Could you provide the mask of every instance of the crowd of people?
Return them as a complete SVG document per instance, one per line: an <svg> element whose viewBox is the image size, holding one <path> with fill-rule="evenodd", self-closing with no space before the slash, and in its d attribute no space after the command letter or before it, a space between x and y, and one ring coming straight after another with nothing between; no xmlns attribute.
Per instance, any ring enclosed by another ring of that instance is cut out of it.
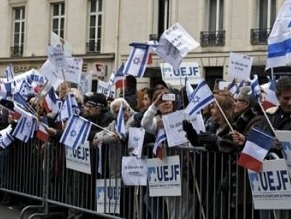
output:
<svg viewBox="0 0 291 219"><path fill-rule="evenodd" d="M180 197L165 197L161 199L150 198L147 191L142 192L144 203L144 212L151 218L196 218L202 215L206 218L268 218L272 218L273 214L267 211L254 211L251 193L246 170L237 165L237 159L245 144L248 133L252 127L257 127L267 132L274 137L273 151L282 157L279 143L276 139L257 100L252 93L250 85L245 83L234 96L228 89L221 90L215 89L213 93L216 100L202 111L206 132L197 132L188 120L183 120L183 129L192 146L204 147L209 153L203 153L198 156L183 156L181 165L183 170L189 171L182 180L182 193ZM174 89L163 81L157 81L152 87L148 87L137 90L136 79L132 76L127 76L127 86L117 99L109 99L103 94L92 92L83 94L67 82L62 83L58 88L57 93L60 99L64 100L68 93L73 93L77 101L80 111L79 115L93 123L88 137L92 170L91 175L71 170L68 170L64 182L65 156L65 147L59 143L61 137L66 125L64 120L56 123L57 113L47 112L43 104L45 97L33 94L28 100L28 104L33 107L39 119L47 118L48 123L46 130L50 136L49 144L52 145L51 149L50 172L52 185L59 184L61 189L67 188L65 200L61 194L55 199L81 208L96 211L96 179L113 178L121 178L121 158L130 154L127 144L129 127L141 127L145 129L144 145L156 142L155 138L159 130L164 128L162 116L183 109L187 104L185 89L178 90ZM267 109L266 113L274 128L278 130L290 130L291 124L291 77L280 77L276 84L276 94L280 105L274 108ZM133 218L133 213L128 211L128 198L136 195L132 189L124 187L124 198L121 202L121 215L126 218ZM117 132L116 120L121 104L124 114L126 135L121 137ZM12 113L3 108L1 127L5 128L9 124L17 125L17 120ZM154 154L151 150L147 157L158 157L158 153L167 156L175 154L177 148L168 148L165 140L158 151ZM94 218L93 215L83 213L78 210L70 209L68 213L68 218ZM0 173L5 175L5 159L10 146L0 151L1 163ZM163 100L162 95L171 93L175 94L175 101ZM74 194L86 194L86 199L78 200ZM100 155L100 144L107 151ZM289 211L283 211L279 213L283 216L289 215ZM101 159L103 163L102 171L98 171ZM207 167L207 174L201 167ZM41 148L45 147L49 143L44 143ZM184 163L187 163L187 168L183 168Z"/></svg>

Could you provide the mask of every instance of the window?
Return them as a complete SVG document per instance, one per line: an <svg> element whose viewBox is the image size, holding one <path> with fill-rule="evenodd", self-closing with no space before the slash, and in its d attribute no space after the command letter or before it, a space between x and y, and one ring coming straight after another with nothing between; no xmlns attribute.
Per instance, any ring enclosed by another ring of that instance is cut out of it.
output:
<svg viewBox="0 0 291 219"><path fill-rule="evenodd" d="M223 30L223 16L224 0L209 0L209 16L209 31L216 31Z"/></svg>
<svg viewBox="0 0 291 219"><path fill-rule="evenodd" d="M153 34L157 34L155 38L159 38L165 30L169 28L170 18L170 0L154 0L153 11Z"/></svg>
<svg viewBox="0 0 291 219"><path fill-rule="evenodd" d="M62 38L64 38L64 32L65 14L65 6L64 2L60 2L62 3L53 3L52 6L52 21L51 19L52 25L52 31L58 35Z"/></svg>
<svg viewBox="0 0 291 219"><path fill-rule="evenodd" d="M207 8L208 10L206 14L207 14L205 18L208 23L205 24L209 27L207 31L202 31L200 35L201 35L201 39L200 39L202 48L203 47L208 46L224 46L225 42L225 32L223 29L223 25L224 19L223 21L224 9L224 0L208 0L207 2L206 0Z"/></svg>
<svg viewBox="0 0 291 219"><path fill-rule="evenodd" d="M11 49L11 55L14 56L22 56L23 54L24 35L25 27L25 7L19 7L17 8L13 8L13 45Z"/></svg>
<svg viewBox="0 0 291 219"><path fill-rule="evenodd" d="M87 45L87 52L100 52L101 48L102 24L102 0L90 0L89 3L89 28L88 35L89 37Z"/></svg>
<svg viewBox="0 0 291 219"><path fill-rule="evenodd" d="M259 28L262 29L270 29L273 25L274 22L276 18L276 0L259 0Z"/></svg>

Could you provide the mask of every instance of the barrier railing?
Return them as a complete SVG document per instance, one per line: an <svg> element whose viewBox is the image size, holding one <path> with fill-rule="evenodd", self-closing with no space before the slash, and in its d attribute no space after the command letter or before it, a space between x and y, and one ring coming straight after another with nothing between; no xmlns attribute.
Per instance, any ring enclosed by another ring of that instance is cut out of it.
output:
<svg viewBox="0 0 291 219"><path fill-rule="evenodd" d="M127 186L122 183L120 169L122 156L126 156L126 147L120 148L118 153L112 156L105 144L102 148L102 154L98 149L90 148L91 170L91 175L66 168L65 147L55 142L44 144L36 140L32 140L25 144L18 141L0 152L0 166L1 186L0 190L40 201L41 205L31 205L23 209L19 218L23 218L24 212L33 208L38 208L40 212L33 214L32 217L50 214L50 206L58 206L68 210L67 216L85 213L106 218L144 219L151 218L164 219L168 218L223 219L227 218L236 219L243 219L258 218L258 211L253 211L252 200L246 171L236 165L237 155L208 152L203 148L189 147L170 148L166 151L167 156L178 155L180 160L181 182L181 196L171 197L150 197L149 186ZM151 158L153 144L149 144L144 147L145 157ZM115 159L116 167L109 166L111 159ZM97 182L102 184L105 189L100 192ZM112 168L118 171L112 176ZM110 201L105 197L111 197ZM100 202L104 196L104 201ZM102 168L99 167L102 162Z"/></svg>

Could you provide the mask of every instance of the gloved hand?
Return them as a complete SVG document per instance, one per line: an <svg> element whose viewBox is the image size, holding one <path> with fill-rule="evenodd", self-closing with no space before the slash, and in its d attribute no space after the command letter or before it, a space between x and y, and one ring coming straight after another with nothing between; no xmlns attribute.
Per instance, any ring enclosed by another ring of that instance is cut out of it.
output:
<svg viewBox="0 0 291 219"><path fill-rule="evenodd" d="M209 132L201 132L198 136L200 144L201 143L207 144L205 145L208 147L216 146L215 147L215 148L219 145L220 139L221 138L217 135Z"/></svg>
<svg viewBox="0 0 291 219"><path fill-rule="evenodd" d="M186 120L184 120L182 124L183 128L183 129L186 133L186 138L190 141L191 145L196 146L198 145L198 137L197 133L193 127L191 123Z"/></svg>

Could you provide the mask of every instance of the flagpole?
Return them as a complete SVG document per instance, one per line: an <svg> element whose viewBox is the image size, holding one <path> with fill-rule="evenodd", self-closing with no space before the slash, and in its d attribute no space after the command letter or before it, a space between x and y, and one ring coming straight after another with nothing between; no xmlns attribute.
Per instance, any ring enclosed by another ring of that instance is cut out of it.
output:
<svg viewBox="0 0 291 219"><path fill-rule="evenodd" d="M103 127L98 125L95 123L91 122L91 124L98 128L99 128L107 132L112 135L116 135L117 134Z"/></svg>
<svg viewBox="0 0 291 219"><path fill-rule="evenodd" d="M263 107L260 102L259 100L258 103L263 113L266 120L267 120L268 124L272 131L275 136L275 131L272 125L272 124L269 119Z"/></svg>
<svg viewBox="0 0 291 219"><path fill-rule="evenodd" d="M232 132L234 132L234 130L227 118L223 111L221 107L217 101L215 98L215 100L216 104L224 118Z"/></svg>

